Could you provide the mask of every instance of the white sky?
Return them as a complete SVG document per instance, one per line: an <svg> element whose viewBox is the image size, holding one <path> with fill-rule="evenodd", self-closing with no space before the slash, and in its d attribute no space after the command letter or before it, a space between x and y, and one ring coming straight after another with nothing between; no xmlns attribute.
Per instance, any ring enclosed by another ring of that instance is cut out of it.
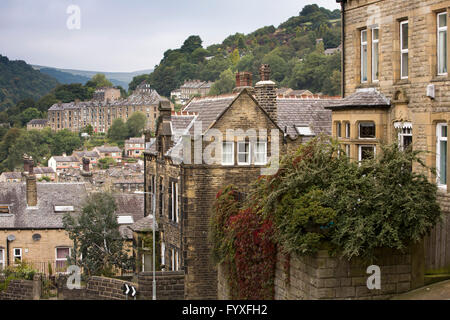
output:
<svg viewBox="0 0 450 320"><path fill-rule="evenodd" d="M202 38L204 47L216 43L221 43L227 36L238 32L246 34L266 25L277 26L292 16L298 15L304 5L314 3L329 9L340 9L334 0L194 0L126 0L0 0L0 53L13 60L21 59L28 63L63 68L115 72L128 72L153 68L161 59L165 50L179 48L189 35L198 35ZM66 12L69 5L78 5L81 11L81 30L68 30L67 23L69 16Z"/></svg>

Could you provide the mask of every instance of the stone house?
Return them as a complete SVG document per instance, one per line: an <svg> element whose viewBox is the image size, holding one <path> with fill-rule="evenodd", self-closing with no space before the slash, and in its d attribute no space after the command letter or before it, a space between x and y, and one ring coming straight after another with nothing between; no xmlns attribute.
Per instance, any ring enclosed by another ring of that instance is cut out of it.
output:
<svg viewBox="0 0 450 320"><path fill-rule="evenodd" d="M99 155L99 159L107 158L112 158L118 162L121 162L122 158L122 149L116 146L98 146L100 147L96 147L92 150L95 152Z"/></svg>
<svg viewBox="0 0 450 320"><path fill-rule="evenodd" d="M206 96L209 92L213 83L214 82L209 82L198 80L188 80L183 83L180 88L175 90L171 92L171 98L175 99L176 103L184 105L186 103L193 97L198 95L202 97Z"/></svg>
<svg viewBox="0 0 450 320"><path fill-rule="evenodd" d="M138 158L142 155L144 150L145 150L145 138L131 138L127 140L126 139L124 144L125 154L127 157Z"/></svg>
<svg viewBox="0 0 450 320"><path fill-rule="evenodd" d="M58 175L63 172L65 172L71 169L79 169L80 167L80 163L78 159L74 156L68 156L64 154L62 155L64 156L52 156L48 161L48 166L54 170Z"/></svg>
<svg viewBox="0 0 450 320"><path fill-rule="evenodd" d="M93 167L97 166L98 161L100 158L100 154L95 151L90 151L84 150L86 151L74 151L72 155L73 156L77 158L80 162L82 165L82 159L84 158L88 158L90 161L90 169L93 169Z"/></svg>
<svg viewBox="0 0 450 320"><path fill-rule="evenodd" d="M0 176L0 182L6 182L10 183L17 182L21 182L22 180L22 174L19 172L3 172Z"/></svg>
<svg viewBox="0 0 450 320"><path fill-rule="evenodd" d="M434 0L418 1L380 0L338 0L342 7L343 29L342 57L343 61L343 100L329 107L332 112L333 136L337 138L351 159L358 161L373 157L378 153L381 142L397 143L401 149L412 146L413 150L423 151L422 156L425 163L430 167L436 168L437 174L429 178L436 182L440 189L439 200L443 205L444 211L447 215L449 198L446 194L450 190L447 186L447 173L450 168L450 163L447 158L447 130L450 120L450 106L448 68L449 61L448 48L448 27L450 1ZM445 227L438 226L436 231L425 241L426 269L442 269L450 266L450 251L446 249L445 242L449 240Z"/></svg>
<svg viewBox="0 0 450 320"><path fill-rule="evenodd" d="M155 195L146 197L146 217L154 213L157 220L161 245L161 264L168 270L185 270L186 296L189 299L217 299L217 272L210 259L210 246L207 235L212 204L218 191L227 185L233 184L245 192L249 187L249 183L262 174L267 174L268 164L277 164L278 156L295 149L302 143L321 132L331 134L331 113L323 107L335 100L321 99L277 98L276 85L270 79L270 66L263 65L260 71L262 80L252 87L252 75L247 72L238 73L236 77L237 83L233 94L214 97L194 98L178 113L172 113L168 104L161 103L159 108L161 116L156 133L156 139L145 152L145 190ZM208 154L214 158L209 160Z"/></svg>
<svg viewBox="0 0 450 320"><path fill-rule="evenodd" d="M41 130L48 126L48 120L46 119L33 119L27 123L27 130Z"/></svg>

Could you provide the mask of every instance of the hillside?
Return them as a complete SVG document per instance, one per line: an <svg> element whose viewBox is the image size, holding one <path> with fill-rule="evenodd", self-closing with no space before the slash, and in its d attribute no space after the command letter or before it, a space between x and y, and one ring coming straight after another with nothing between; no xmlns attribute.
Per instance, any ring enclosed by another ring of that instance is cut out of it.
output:
<svg viewBox="0 0 450 320"><path fill-rule="evenodd" d="M95 75L99 73L104 74L111 82L115 86L120 86L126 89L128 88L128 84L131 82L134 77L144 74L148 74L152 72L152 69L130 72L104 72L92 71L69 69L62 69L51 67L33 65L33 69L34 68L42 72L53 76L57 79L62 83L66 84L75 83L84 83L89 80ZM62 82L66 79L74 79L70 82Z"/></svg>
<svg viewBox="0 0 450 320"><path fill-rule="evenodd" d="M152 74L138 76L130 83L129 90L133 89L144 80L148 80L153 87L162 95L169 96L171 91L177 88L187 79L199 79L205 81L217 81L211 90L211 94L218 94L228 92L234 87L234 72L239 71L251 71L255 82L259 80L258 69L261 63L267 63L271 65L272 71L272 80L276 81L279 87L290 87L294 89L307 89L313 92L336 95L340 93L340 54L325 55L323 50L338 47L341 41L341 23L339 10L331 11L313 4L305 6L298 16L292 17L278 26L266 26L246 35L239 33L229 36L220 44L215 44L203 49L201 38L196 35L190 36L179 49L170 49L165 52L163 58Z"/></svg>
<svg viewBox="0 0 450 320"><path fill-rule="evenodd" d="M76 75L66 72L60 71L56 69L50 68L43 68L39 70L40 72L48 75L54 78L59 82L63 84L70 84L79 83L83 84L90 80L90 78L78 75Z"/></svg>
<svg viewBox="0 0 450 320"><path fill-rule="evenodd" d="M19 101L30 98L36 100L47 94L52 89L58 85L58 81L55 79L34 69L23 61L10 61L7 57L0 55L0 111L13 106Z"/></svg>

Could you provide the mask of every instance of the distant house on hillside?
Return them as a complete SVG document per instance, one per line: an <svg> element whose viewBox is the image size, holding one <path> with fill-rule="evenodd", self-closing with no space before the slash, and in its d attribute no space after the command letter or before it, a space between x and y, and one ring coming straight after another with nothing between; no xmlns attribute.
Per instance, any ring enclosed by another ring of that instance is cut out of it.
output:
<svg viewBox="0 0 450 320"><path fill-rule="evenodd" d="M116 146L102 146L98 147L94 147L93 151L98 153L101 159L106 157L115 159L117 162L121 162L122 158L122 149Z"/></svg>
<svg viewBox="0 0 450 320"><path fill-rule="evenodd" d="M58 175L62 172L65 172L71 168L78 169L80 168L80 163L78 159L74 156L66 156L65 154L62 156L53 156L49 159L48 164L48 166L52 168Z"/></svg>
<svg viewBox="0 0 450 320"><path fill-rule="evenodd" d="M27 130L41 130L48 126L48 120L46 119L34 119L27 123Z"/></svg>
<svg viewBox="0 0 450 320"><path fill-rule="evenodd" d="M91 170L93 165L94 166L97 165L99 158L100 160L100 154L95 151L74 151L73 154L73 156L77 157L80 163L82 163L82 159L84 158L88 158L90 161Z"/></svg>
<svg viewBox="0 0 450 320"><path fill-rule="evenodd" d="M129 138L131 139L125 141L125 153L127 157L139 158L143 153L145 149L145 139L143 138Z"/></svg>
<svg viewBox="0 0 450 320"><path fill-rule="evenodd" d="M171 92L171 98L174 97L177 104L186 104L193 96L199 95L202 97L206 96L209 92L213 83L214 82L209 82L198 80L187 80L180 88Z"/></svg>
<svg viewBox="0 0 450 320"><path fill-rule="evenodd" d="M3 172L0 176L0 182L6 182L10 183L17 182L21 182L22 180L22 174L19 172Z"/></svg>

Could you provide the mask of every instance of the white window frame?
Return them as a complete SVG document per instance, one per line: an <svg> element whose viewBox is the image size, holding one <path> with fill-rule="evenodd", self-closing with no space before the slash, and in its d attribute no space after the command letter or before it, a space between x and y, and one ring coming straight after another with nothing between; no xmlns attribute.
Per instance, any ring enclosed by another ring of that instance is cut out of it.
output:
<svg viewBox="0 0 450 320"><path fill-rule="evenodd" d="M447 55L445 62L447 71L445 72L439 72L441 68L440 63L440 45L441 47L440 39L440 35L441 31L446 33L446 38L447 40L447 31L448 29L447 24L448 26L447 19L447 12L442 12L437 14L437 75L447 75L448 73L448 67L447 63L448 53L448 43L446 40L447 47L446 49ZM443 14L446 18L446 23L445 27L440 27L439 22L440 24L440 16L442 16Z"/></svg>
<svg viewBox="0 0 450 320"><path fill-rule="evenodd" d="M408 20L406 20L400 22L400 62L401 60L400 71L401 79L408 79L409 75L409 62L408 65L407 74L405 77L403 74L403 63L404 65L403 56L405 54L407 54L407 58L409 61L409 38L408 41L408 48L403 48L403 25L407 24L408 26L408 38L409 36L409 27Z"/></svg>
<svg viewBox="0 0 450 320"><path fill-rule="evenodd" d="M177 271L181 270L179 268L179 253L178 248L175 252L176 256L175 255L176 269L175 267L176 271Z"/></svg>
<svg viewBox="0 0 450 320"><path fill-rule="evenodd" d="M174 200L175 202L175 222L178 223L179 221L179 193L178 182L176 182L175 185L175 195L176 195Z"/></svg>
<svg viewBox="0 0 450 320"><path fill-rule="evenodd" d="M351 122L345 122L345 138L349 139L350 137L351 130L350 123Z"/></svg>
<svg viewBox="0 0 450 320"><path fill-rule="evenodd" d="M342 136L342 124L339 120L337 123L336 121L336 134L338 138L341 138Z"/></svg>
<svg viewBox="0 0 450 320"><path fill-rule="evenodd" d="M447 123L438 123L436 126L436 174L437 184L439 187L446 188L448 184L443 184L441 183L440 170L441 172L440 159L441 152L440 143L442 141L448 141L448 128ZM447 137L442 137L442 127L445 127L443 126L447 127ZM448 174L446 169L446 182L448 182ZM447 162L448 160L448 144L447 147L447 151L446 149L447 157Z"/></svg>
<svg viewBox="0 0 450 320"><path fill-rule="evenodd" d="M376 155L376 145L366 144L362 144L364 145L358 145L358 160L359 162L363 161L362 158L362 148L365 147L372 147L374 151L374 158Z"/></svg>
<svg viewBox="0 0 450 320"><path fill-rule="evenodd" d="M66 261L67 263L67 257L65 258L58 258L57 252L58 254L58 249L69 249L69 257L71 254L71 248L69 247L56 247L55 250L55 271L57 267L57 263L60 261Z"/></svg>
<svg viewBox="0 0 450 320"><path fill-rule="evenodd" d="M255 161L254 164L257 165L266 165L267 163L267 142L265 141L261 142L257 142L254 144L256 144L254 149L255 157L254 156ZM264 145L264 151L262 152L258 152L258 146L260 145ZM258 158L257 154L258 155L263 155L263 158L264 160L260 162L256 161Z"/></svg>
<svg viewBox="0 0 450 320"><path fill-rule="evenodd" d="M362 31L361 29L360 40L361 60L361 83L367 83L368 81L368 60L367 62L368 54L367 56L368 50L367 33L367 29L363 29ZM363 51L364 53L364 47L366 51L366 57L365 55L366 62L365 60L366 67L366 71L365 69L366 74L364 76L364 56ZM366 39L364 42L363 37L364 33L366 37ZM363 79L365 78L366 80Z"/></svg>
<svg viewBox="0 0 450 320"><path fill-rule="evenodd" d="M165 265L165 243L163 242L161 242L161 264L164 265Z"/></svg>
<svg viewBox="0 0 450 320"><path fill-rule="evenodd" d="M223 141L222 146L222 165L225 166L233 166L235 164L234 153L234 142L227 141ZM231 148L231 162L228 163L224 161L224 145L229 145L233 146Z"/></svg>
<svg viewBox="0 0 450 320"><path fill-rule="evenodd" d="M240 165L250 165L251 163L251 145L250 141L241 141L237 142L237 164ZM239 159L239 155L241 155L241 154L245 155L246 153L248 157L246 162L241 162ZM248 145L248 151L246 152L240 152L239 147L241 145Z"/></svg>
<svg viewBox="0 0 450 320"><path fill-rule="evenodd" d="M0 271L4 270L5 268L5 250L4 248L0 248Z"/></svg>
<svg viewBox="0 0 450 320"><path fill-rule="evenodd" d="M351 146L350 144L346 144L345 147L346 156L349 157L350 157L350 146Z"/></svg>
<svg viewBox="0 0 450 320"><path fill-rule="evenodd" d="M412 124L409 122L403 122L405 123L400 122L396 122L395 124L394 122L394 126L398 131L398 139L399 149L403 151L405 150L403 137L408 136L412 137L413 136L412 129Z"/></svg>
<svg viewBox="0 0 450 320"><path fill-rule="evenodd" d="M375 64L377 64L376 67L378 68L376 68L379 74L379 41L380 31L379 27L376 27L372 29L372 82L378 82L379 80L379 76L376 75L375 68ZM375 39L374 35L376 29L378 31L378 35L377 39ZM378 58L378 60L376 63L375 60L375 53ZM377 44L377 50L375 50L375 44Z"/></svg>
<svg viewBox="0 0 450 320"><path fill-rule="evenodd" d="M13 264L16 265L16 258L20 257L20 262L24 261L23 260L23 253L22 248L13 248ZM20 255L16 255L16 250L19 250L20 251Z"/></svg>

